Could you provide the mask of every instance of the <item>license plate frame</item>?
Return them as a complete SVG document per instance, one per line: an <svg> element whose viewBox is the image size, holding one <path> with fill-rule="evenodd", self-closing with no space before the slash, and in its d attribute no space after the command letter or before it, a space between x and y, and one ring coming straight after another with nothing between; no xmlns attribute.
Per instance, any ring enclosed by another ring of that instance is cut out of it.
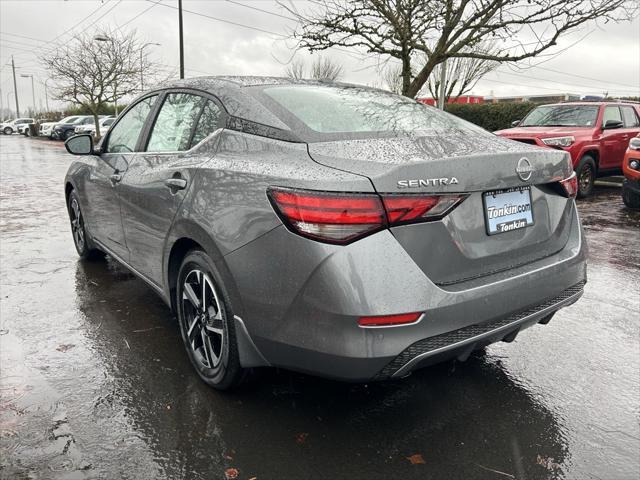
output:
<svg viewBox="0 0 640 480"><path fill-rule="evenodd" d="M530 186L522 186L483 192L482 196L483 200L483 211L485 219L485 227L487 235L492 236L523 229L535 224ZM508 207L515 208L516 212L510 213L504 213L500 216L500 208L506 209ZM496 210L496 213L490 214L490 209ZM521 195L526 195L526 198L520 198ZM504 217L503 221L499 220Z"/></svg>

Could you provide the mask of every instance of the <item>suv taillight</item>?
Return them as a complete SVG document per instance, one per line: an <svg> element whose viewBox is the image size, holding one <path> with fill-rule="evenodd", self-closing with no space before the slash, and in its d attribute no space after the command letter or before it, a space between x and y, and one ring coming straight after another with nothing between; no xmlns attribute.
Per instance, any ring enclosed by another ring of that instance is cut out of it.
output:
<svg viewBox="0 0 640 480"><path fill-rule="evenodd" d="M389 226L440 219L449 212L467 196L463 195L446 195L398 194L380 195L373 193L342 193L271 187L266 193L285 224L290 230L302 236L327 243L345 244Z"/></svg>

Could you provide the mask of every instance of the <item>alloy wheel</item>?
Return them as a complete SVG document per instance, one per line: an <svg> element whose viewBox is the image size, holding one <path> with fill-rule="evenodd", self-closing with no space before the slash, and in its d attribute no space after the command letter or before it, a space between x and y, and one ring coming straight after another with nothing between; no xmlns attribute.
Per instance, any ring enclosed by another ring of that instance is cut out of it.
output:
<svg viewBox="0 0 640 480"><path fill-rule="evenodd" d="M85 238L84 225L82 216L78 202L76 198L72 198L70 206L70 218L73 236L78 251L82 252L85 247Z"/></svg>
<svg viewBox="0 0 640 480"><path fill-rule="evenodd" d="M593 182L593 171L589 166L585 166L580 173L579 180L578 178L579 184L579 188L581 192L585 192L589 191Z"/></svg>
<svg viewBox="0 0 640 480"><path fill-rule="evenodd" d="M185 278L182 290L182 302L187 342L198 362L206 368L211 369L217 368L221 361L225 345L225 323L224 308L219 295L208 274L195 268L189 272Z"/></svg>

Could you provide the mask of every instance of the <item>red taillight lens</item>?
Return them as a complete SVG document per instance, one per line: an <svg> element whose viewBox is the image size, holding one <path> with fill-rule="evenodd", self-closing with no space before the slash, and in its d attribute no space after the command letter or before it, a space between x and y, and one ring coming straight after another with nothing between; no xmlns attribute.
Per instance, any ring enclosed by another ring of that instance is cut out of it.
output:
<svg viewBox="0 0 640 480"><path fill-rule="evenodd" d="M288 226L298 233L307 237L332 243L342 244L384 227L386 223L385 214L380 197L375 194L348 194L274 188L270 188L267 193Z"/></svg>
<svg viewBox="0 0 640 480"><path fill-rule="evenodd" d="M317 240L331 243L344 244L386 227L441 218L464 199L465 195L444 195L398 194L380 195L372 193L339 193L271 187L266 193L285 224L293 231L303 236Z"/></svg>
<svg viewBox="0 0 640 480"><path fill-rule="evenodd" d="M576 197L578 189L578 182L577 177L575 172L571 172L573 173L566 179L559 182L563 188L569 198L573 198Z"/></svg>
<svg viewBox="0 0 640 480"><path fill-rule="evenodd" d="M410 223L440 218L448 212L466 197L462 195L418 195L414 194L404 195L389 194L391 195L382 195L383 202L388 218L390 224L394 225L406 223Z"/></svg>
<svg viewBox="0 0 640 480"><path fill-rule="evenodd" d="M411 313L392 315L359 317L358 324L363 327L377 327L399 325L405 325L415 323L419 320L422 315L422 312Z"/></svg>

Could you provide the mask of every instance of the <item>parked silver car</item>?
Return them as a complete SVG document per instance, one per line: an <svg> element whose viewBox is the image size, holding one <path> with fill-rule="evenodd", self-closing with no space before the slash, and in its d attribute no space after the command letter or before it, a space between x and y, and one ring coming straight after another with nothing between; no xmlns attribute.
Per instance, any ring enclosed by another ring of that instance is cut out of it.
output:
<svg viewBox="0 0 640 480"><path fill-rule="evenodd" d="M204 382L221 389L235 385L248 367L276 366L349 381L364 381L403 377L418 367L449 358L464 359L474 350L496 341L512 341L523 328L549 321L557 310L578 300L586 280L585 244L574 200L577 186L568 153L502 139L451 115L394 94L360 86L253 77L223 77L185 80L145 93L126 109L96 148L88 134L74 137L65 143L70 153L83 155L71 164L64 185L75 245L82 258L106 252L149 284L176 313L189 359Z"/></svg>

